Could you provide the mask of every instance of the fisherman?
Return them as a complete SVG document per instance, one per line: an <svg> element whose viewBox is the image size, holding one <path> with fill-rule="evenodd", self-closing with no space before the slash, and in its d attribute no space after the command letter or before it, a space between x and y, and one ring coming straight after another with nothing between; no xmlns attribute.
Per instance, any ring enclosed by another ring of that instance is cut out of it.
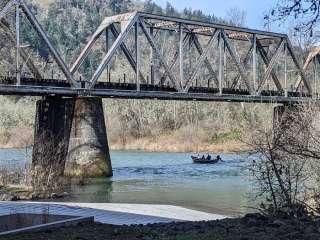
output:
<svg viewBox="0 0 320 240"><path fill-rule="evenodd" d="M211 160L211 156L212 155L208 154L207 159L209 162Z"/></svg>
<svg viewBox="0 0 320 240"><path fill-rule="evenodd" d="M216 159L219 161L223 161L222 160L220 156L221 155L217 155Z"/></svg>

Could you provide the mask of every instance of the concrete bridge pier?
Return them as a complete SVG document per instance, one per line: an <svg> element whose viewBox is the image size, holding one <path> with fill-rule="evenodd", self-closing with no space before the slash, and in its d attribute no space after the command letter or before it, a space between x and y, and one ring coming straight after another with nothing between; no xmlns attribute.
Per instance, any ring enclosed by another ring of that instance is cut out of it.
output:
<svg viewBox="0 0 320 240"><path fill-rule="evenodd" d="M282 105L280 105L275 107L274 106L273 119L273 127L275 130L280 123L281 125L281 122L283 117L284 111L285 113L286 106Z"/></svg>
<svg viewBox="0 0 320 240"><path fill-rule="evenodd" d="M65 170L65 175L72 176L103 177L112 177L112 168L108 144L102 100L101 98L77 98L75 101L73 118Z"/></svg>
<svg viewBox="0 0 320 240"><path fill-rule="evenodd" d="M50 97L36 102L36 113L34 135L34 142L32 158L32 178L34 190L37 192L45 192L49 190L48 188L55 189L59 186L54 186L54 184L59 184L59 179L64 173L65 160L68 152L68 146L70 133L72 125L71 126L74 106L74 100L67 101L64 99L57 97Z"/></svg>
<svg viewBox="0 0 320 240"><path fill-rule="evenodd" d="M101 98L73 98L47 97L46 99L40 100L37 103L34 138L34 144L32 162L34 172L39 175L48 174L49 170L58 176L68 175L66 176L108 177L112 176L112 170L105 124L104 118L103 107Z"/></svg>
<svg viewBox="0 0 320 240"><path fill-rule="evenodd" d="M288 127L293 120L294 119L289 119L293 117L292 116L291 113L299 110L297 108L295 105L281 105L274 107L273 122L273 128L275 129L279 127L280 124L282 128L287 126Z"/></svg>

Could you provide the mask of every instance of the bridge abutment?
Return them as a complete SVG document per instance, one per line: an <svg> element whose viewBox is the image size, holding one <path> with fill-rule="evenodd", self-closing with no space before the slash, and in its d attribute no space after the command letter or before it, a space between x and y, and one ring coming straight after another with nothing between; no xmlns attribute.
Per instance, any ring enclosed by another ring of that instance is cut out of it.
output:
<svg viewBox="0 0 320 240"><path fill-rule="evenodd" d="M109 177L112 176L112 170L103 111L102 99L98 98L71 98L50 97L37 101L37 106L34 137L34 144L32 160L34 179L39 184L43 179L38 176L48 177L48 171L57 178L64 175L73 176L102 177L101 176Z"/></svg>

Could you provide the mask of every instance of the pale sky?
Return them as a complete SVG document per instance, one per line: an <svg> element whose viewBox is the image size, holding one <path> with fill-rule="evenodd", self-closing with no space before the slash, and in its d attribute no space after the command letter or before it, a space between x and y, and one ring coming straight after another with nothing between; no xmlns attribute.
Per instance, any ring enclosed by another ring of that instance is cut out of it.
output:
<svg viewBox="0 0 320 240"><path fill-rule="evenodd" d="M275 6L278 0L153 0L158 4L164 7L166 6L166 2L170 2L176 9L182 10L187 7L187 8L191 7L193 9L198 9L202 11L207 14L213 14L218 17L222 18L226 16L226 11L231 8L236 7L247 12L247 24L249 28L262 29L264 28L263 24L263 20L264 14L274 6Z"/></svg>

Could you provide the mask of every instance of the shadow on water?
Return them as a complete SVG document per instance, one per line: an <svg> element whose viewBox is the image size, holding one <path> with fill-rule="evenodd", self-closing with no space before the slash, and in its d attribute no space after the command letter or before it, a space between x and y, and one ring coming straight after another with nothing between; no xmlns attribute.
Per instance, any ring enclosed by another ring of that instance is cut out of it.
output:
<svg viewBox="0 0 320 240"><path fill-rule="evenodd" d="M98 179L87 179L85 184L84 185L79 183L79 179L73 179L65 185L64 190L65 191L71 195L67 198L68 201L80 202L84 202L88 203L93 202L102 202L100 203L107 202L105 203L112 202L112 200L113 182L109 179L100 178ZM62 199L62 201L65 201L65 199Z"/></svg>

